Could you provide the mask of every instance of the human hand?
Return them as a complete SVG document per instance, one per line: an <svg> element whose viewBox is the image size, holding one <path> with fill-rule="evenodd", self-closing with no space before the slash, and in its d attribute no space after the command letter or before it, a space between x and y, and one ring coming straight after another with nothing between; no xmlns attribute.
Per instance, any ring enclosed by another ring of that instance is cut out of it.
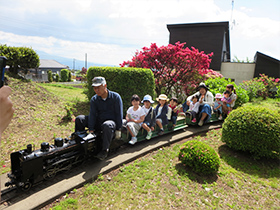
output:
<svg viewBox="0 0 280 210"><path fill-rule="evenodd" d="M130 121L128 122L135 122L136 124L136 120L132 118L128 120Z"/></svg>
<svg viewBox="0 0 280 210"><path fill-rule="evenodd" d="M9 124L12 118L14 111L13 105L10 99L9 100L9 96L11 93L11 88L7 86L3 86L0 90L0 137Z"/></svg>

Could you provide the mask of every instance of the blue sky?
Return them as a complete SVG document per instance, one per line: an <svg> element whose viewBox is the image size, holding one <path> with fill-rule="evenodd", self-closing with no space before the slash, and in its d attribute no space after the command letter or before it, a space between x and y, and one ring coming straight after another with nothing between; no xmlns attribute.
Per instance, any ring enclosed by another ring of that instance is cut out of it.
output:
<svg viewBox="0 0 280 210"><path fill-rule="evenodd" d="M117 66L124 61L131 59L135 51L156 42L158 46L169 44L169 34L166 24L230 21L230 37L231 57L237 56L239 60L246 60L247 56L252 61L256 50L280 60L280 1L276 0L234 0L232 9L232 0L23 0L0 0L0 43L12 46L21 46L32 47L42 59L47 54L73 59L84 60L85 52L89 62Z"/></svg>

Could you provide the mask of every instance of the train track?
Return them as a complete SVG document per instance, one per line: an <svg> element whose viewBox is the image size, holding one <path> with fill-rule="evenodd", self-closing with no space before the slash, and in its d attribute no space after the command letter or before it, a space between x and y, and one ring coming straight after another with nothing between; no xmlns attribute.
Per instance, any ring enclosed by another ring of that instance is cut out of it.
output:
<svg viewBox="0 0 280 210"><path fill-rule="evenodd" d="M140 142L133 146L125 145L117 151L112 152L106 160L102 161L94 160L96 161L88 161L79 167L72 169L68 172L59 174L51 180L40 183L33 187L27 192L21 192L15 188L1 188L2 198L0 208L0 210L5 209L37 209L44 206L53 201L62 195L69 192L74 189L83 186L85 183L90 182L101 173L104 174L124 164L132 161L148 153L161 147L170 145L186 138L206 132L209 130L219 128L222 126L222 121L209 124L207 124L201 127L192 126L182 130L147 141ZM3 176L1 179L1 184L3 187Z"/></svg>

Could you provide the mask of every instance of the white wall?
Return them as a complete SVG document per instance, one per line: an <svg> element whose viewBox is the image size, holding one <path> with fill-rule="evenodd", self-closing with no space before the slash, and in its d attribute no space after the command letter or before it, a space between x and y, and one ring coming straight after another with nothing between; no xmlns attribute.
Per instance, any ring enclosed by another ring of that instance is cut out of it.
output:
<svg viewBox="0 0 280 210"><path fill-rule="evenodd" d="M221 66L221 70L220 72L225 78L229 78L234 79L236 84L242 83L245 80L249 80L253 78L255 69L255 63L240 63L226 62L222 62Z"/></svg>

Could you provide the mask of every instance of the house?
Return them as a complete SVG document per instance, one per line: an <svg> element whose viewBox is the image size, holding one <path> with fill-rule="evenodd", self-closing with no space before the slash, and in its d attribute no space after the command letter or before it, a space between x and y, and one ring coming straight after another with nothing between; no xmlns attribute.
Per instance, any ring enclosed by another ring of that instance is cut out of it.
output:
<svg viewBox="0 0 280 210"><path fill-rule="evenodd" d="M259 77L260 74L264 74L270 76L268 77L280 78L280 60L278 60L262 53L257 51L254 58L255 66L255 67L254 77Z"/></svg>
<svg viewBox="0 0 280 210"><path fill-rule="evenodd" d="M180 24L172 24L166 25L170 33L169 42L170 44L174 44L179 41L182 43L186 42L185 47L189 47L189 48L193 47L199 50L199 51L203 51L207 54L213 52L212 61L210 65L210 68L217 71L220 71L222 62L230 62L230 49L229 26L229 22L211 22L209 23L202 23Z"/></svg>
<svg viewBox="0 0 280 210"><path fill-rule="evenodd" d="M60 76L60 71L63 69L69 69L69 67L58 62L54 60L42 59L40 59L40 64L39 68L35 69L30 69L28 74L26 75L26 79L32 79L30 80L41 82L48 81L48 76L47 72L50 70L55 74L59 74Z"/></svg>

